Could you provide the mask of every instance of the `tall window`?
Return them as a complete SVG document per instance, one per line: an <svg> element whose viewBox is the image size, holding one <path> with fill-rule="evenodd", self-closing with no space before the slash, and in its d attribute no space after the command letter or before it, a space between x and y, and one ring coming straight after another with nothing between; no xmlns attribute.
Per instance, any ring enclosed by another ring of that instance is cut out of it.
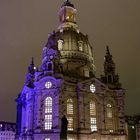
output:
<svg viewBox="0 0 140 140"><path fill-rule="evenodd" d="M45 130L50 130L52 127L52 98L51 97L47 97L45 100Z"/></svg>
<svg viewBox="0 0 140 140"><path fill-rule="evenodd" d="M111 104L107 104L107 109L106 107L107 115L108 118L112 118L113 117L112 112L112 105Z"/></svg>
<svg viewBox="0 0 140 140"><path fill-rule="evenodd" d="M90 104L90 115L95 116L96 116L96 106L94 101L91 101Z"/></svg>
<svg viewBox="0 0 140 140"><path fill-rule="evenodd" d="M73 115L73 100L72 99L68 99L67 102L67 114L69 115Z"/></svg>
<svg viewBox="0 0 140 140"><path fill-rule="evenodd" d="M79 51L83 51L83 41L78 41L78 43Z"/></svg>
<svg viewBox="0 0 140 140"><path fill-rule="evenodd" d="M108 103L107 105L106 103L106 129L108 129L110 133L113 133L114 131L114 123L113 112L113 108L112 104Z"/></svg>
<svg viewBox="0 0 140 140"><path fill-rule="evenodd" d="M97 131L97 125L96 112L96 105L94 101L91 101L90 104L90 123L91 131Z"/></svg>
<svg viewBox="0 0 140 140"><path fill-rule="evenodd" d="M73 129L73 123L74 125L73 120L73 100L72 99L68 99L67 102L67 114L68 126L68 130L72 131Z"/></svg>

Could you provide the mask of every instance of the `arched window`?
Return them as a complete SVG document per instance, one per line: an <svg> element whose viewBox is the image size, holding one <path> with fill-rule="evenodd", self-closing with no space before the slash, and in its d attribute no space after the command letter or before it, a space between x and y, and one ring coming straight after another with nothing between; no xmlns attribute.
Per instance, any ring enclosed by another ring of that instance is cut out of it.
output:
<svg viewBox="0 0 140 140"><path fill-rule="evenodd" d="M84 75L85 77L89 77L89 72L88 68L85 68L84 71Z"/></svg>
<svg viewBox="0 0 140 140"><path fill-rule="evenodd" d="M96 105L95 101L91 101L90 104L90 123L91 131L97 131L97 125L96 112Z"/></svg>
<svg viewBox="0 0 140 140"><path fill-rule="evenodd" d="M83 41L78 41L78 43L79 51L83 51Z"/></svg>
<svg viewBox="0 0 140 140"><path fill-rule="evenodd" d="M51 97L47 97L45 100L45 130L50 130L52 127L52 98Z"/></svg>
<svg viewBox="0 0 140 140"><path fill-rule="evenodd" d="M58 50L62 50L63 48L63 40L61 39L59 40L58 41Z"/></svg>
<svg viewBox="0 0 140 140"><path fill-rule="evenodd" d="M112 118L113 117L112 110L112 105L111 104L107 104L106 108L107 116L108 118Z"/></svg>
<svg viewBox="0 0 140 140"><path fill-rule="evenodd" d="M74 113L73 108L73 100L72 99L68 99L67 102L67 114L68 126L68 130L71 131L73 130L73 111Z"/></svg>
<svg viewBox="0 0 140 140"><path fill-rule="evenodd" d="M115 127L113 113L113 104L109 102L106 104L106 128L110 133L114 132Z"/></svg>

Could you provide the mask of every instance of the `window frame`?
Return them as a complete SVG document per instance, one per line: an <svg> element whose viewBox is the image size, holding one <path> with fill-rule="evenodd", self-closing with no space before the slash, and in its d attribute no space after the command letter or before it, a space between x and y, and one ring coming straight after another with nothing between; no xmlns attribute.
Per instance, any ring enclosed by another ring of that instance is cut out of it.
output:
<svg viewBox="0 0 140 140"><path fill-rule="evenodd" d="M45 108L44 106L44 129L47 130L51 130L53 125L53 98L51 96L47 96L45 99L44 104Z"/></svg>
<svg viewBox="0 0 140 140"><path fill-rule="evenodd" d="M113 111L112 104L111 103L107 103L106 106L106 115L108 119L112 119L113 117Z"/></svg>
<svg viewBox="0 0 140 140"><path fill-rule="evenodd" d="M73 131L74 129L74 103L72 98L68 98L67 101L67 113L68 127L68 131Z"/></svg>
<svg viewBox="0 0 140 140"><path fill-rule="evenodd" d="M91 132L94 132L98 130L97 119L97 114L96 101L95 100L91 100L90 103L89 107L90 111L89 110L90 114L90 126Z"/></svg>

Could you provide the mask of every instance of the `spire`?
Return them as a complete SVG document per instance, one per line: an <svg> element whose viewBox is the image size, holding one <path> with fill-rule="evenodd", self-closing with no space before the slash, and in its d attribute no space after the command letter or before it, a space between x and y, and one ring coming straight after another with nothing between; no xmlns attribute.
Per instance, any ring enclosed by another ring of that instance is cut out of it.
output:
<svg viewBox="0 0 140 140"><path fill-rule="evenodd" d="M28 73L34 74L35 72L34 59L33 57L32 57L30 65L28 68Z"/></svg>
<svg viewBox="0 0 140 140"><path fill-rule="evenodd" d="M116 73L115 64L112 58L112 56L109 49L109 46L106 46L106 53L104 63L104 75L101 76L102 81L109 84L120 86L119 79L118 73L117 75Z"/></svg>
<svg viewBox="0 0 140 140"><path fill-rule="evenodd" d="M32 56L31 64L34 65L34 58Z"/></svg>
<svg viewBox="0 0 140 140"><path fill-rule="evenodd" d="M35 87L34 86L33 81L34 83L34 76L35 78L34 74L35 76L35 71L36 69L34 65L34 59L32 56L31 62L28 68L28 72L26 76L26 83L25 81L26 86L30 87L31 88Z"/></svg>
<svg viewBox="0 0 140 140"><path fill-rule="evenodd" d="M106 46L106 54L110 54L109 47L110 46Z"/></svg>
<svg viewBox="0 0 140 140"><path fill-rule="evenodd" d="M104 66L104 71L105 75L111 74L115 74L115 64L112 58L112 55L110 53L109 46L106 46L106 52Z"/></svg>
<svg viewBox="0 0 140 140"><path fill-rule="evenodd" d="M112 59L112 56L109 49L109 46L106 46L106 53L105 58L105 62L109 62L113 64L114 63Z"/></svg>

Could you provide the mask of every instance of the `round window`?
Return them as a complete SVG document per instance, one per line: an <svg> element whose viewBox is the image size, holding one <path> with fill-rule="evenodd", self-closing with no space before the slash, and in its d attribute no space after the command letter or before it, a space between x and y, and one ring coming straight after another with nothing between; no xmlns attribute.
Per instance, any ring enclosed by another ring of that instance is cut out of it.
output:
<svg viewBox="0 0 140 140"><path fill-rule="evenodd" d="M52 82L49 81L45 83L45 87L48 89L52 87Z"/></svg>

